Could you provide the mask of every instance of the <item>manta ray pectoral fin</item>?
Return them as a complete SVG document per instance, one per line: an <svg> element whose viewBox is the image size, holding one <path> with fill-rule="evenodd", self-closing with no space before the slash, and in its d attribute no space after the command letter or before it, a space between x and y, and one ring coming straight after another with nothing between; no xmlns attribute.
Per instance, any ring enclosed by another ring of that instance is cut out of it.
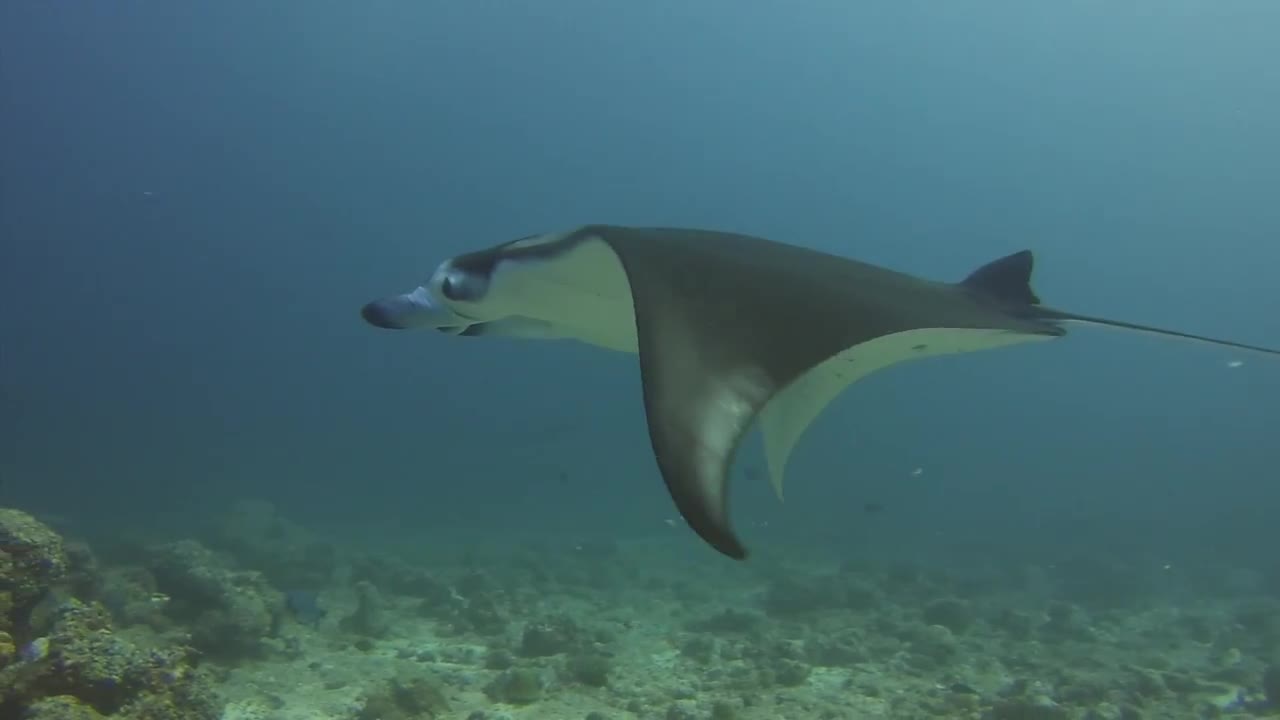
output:
<svg viewBox="0 0 1280 720"><path fill-rule="evenodd" d="M786 465L795 446L813 421L845 388L878 370L913 359L1006 346L1056 336L1052 327L1041 328L1044 334L1011 331L1006 329L940 327L915 329L888 334L848 348L802 374L777 392L760 414L769 479L777 497L782 500ZM1030 286L1034 260L1031 250L1023 250L992 261L973 271L959 286L1001 306L1024 307L1041 302Z"/></svg>
<svg viewBox="0 0 1280 720"><path fill-rule="evenodd" d="M689 527L718 551L737 560L746 558L746 549L733 530L728 508L728 468L744 434L772 391L768 379L750 371L731 377L710 378L700 374L683 375L672 371L673 360L668 351L661 360L641 349L640 368L645 387L645 414L649 421L649 436L663 481Z"/></svg>
<svg viewBox="0 0 1280 720"><path fill-rule="evenodd" d="M858 299L846 291L860 279L830 268L831 257L734 234L678 230L604 228L598 232L622 261L630 288L648 428L658 466L671 497L690 528L719 552L739 560L748 554L733 529L728 507L728 469L746 431L779 388L881 327L897 326L890 318L870 329L858 321Z"/></svg>
<svg viewBox="0 0 1280 720"><path fill-rule="evenodd" d="M778 498L782 499L786 465L795 446L818 415L848 386L879 370L908 361L943 355L972 352L1055 338L1055 334L1019 332L1002 329L946 328L920 328L886 335L851 347L821 363L798 377L775 394L760 414L766 461L772 486Z"/></svg>

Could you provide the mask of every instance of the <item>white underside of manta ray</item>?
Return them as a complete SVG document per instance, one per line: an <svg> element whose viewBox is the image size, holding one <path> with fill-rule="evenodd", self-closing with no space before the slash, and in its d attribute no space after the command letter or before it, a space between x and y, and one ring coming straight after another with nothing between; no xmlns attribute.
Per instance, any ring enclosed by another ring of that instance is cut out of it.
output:
<svg viewBox="0 0 1280 720"><path fill-rule="evenodd" d="M444 261L423 287L368 303L361 313L370 324L390 329L433 328L453 335L573 339L608 349L638 354L649 433L660 472L681 514L697 534L722 553L741 560L747 553L731 527L727 501L727 471L744 434L759 417L771 482L780 496L787 459L810 423L848 385L881 368L917 358L978 350L1062 337L1065 322L1084 322L1184 338L1279 355L1278 350L1060 311L1042 306L1031 288L1032 254L1026 250L984 265L960 283L930 281L858 261L746 235L699 230L592 225L569 232L528 237Z"/></svg>

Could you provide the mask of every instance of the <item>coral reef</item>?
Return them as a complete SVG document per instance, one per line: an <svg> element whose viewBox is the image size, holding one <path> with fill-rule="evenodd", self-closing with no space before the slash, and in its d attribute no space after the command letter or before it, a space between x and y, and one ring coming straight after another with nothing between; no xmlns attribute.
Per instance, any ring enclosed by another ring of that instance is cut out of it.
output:
<svg viewBox="0 0 1280 720"><path fill-rule="evenodd" d="M222 705L207 675L196 667L191 649L171 638L129 633L114 627L110 612L93 594L106 583L96 576L96 564L86 560L92 556L80 545L70 559L60 536L24 512L0 509L0 594L7 598L0 622L0 716L51 720L109 718L128 720L212 720L220 715Z"/></svg>
<svg viewBox="0 0 1280 720"><path fill-rule="evenodd" d="M281 516L273 504L262 500L244 500L235 504L229 511L217 518L204 540L209 547L235 557L240 564L263 574L276 588L311 589L327 586L338 564L338 553L333 544L324 541L303 527Z"/></svg>
<svg viewBox="0 0 1280 720"><path fill-rule="evenodd" d="M259 571L235 569L233 563L224 559L194 540L183 540L149 547L148 569L154 578L158 589L170 599L167 614L189 629L193 647L212 656L226 660L258 656L263 651L262 640L273 635L285 612L284 595L269 584Z"/></svg>
<svg viewBox="0 0 1280 720"><path fill-rule="evenodd" d="M764 556L757 566L681 563L683 547L630 546L615 542L497 544L424 558L324 544L262 503L242 503L204 536L144 542L131 552L97 555L88 544L64 539L26 514L0 510L0 699L0 718L213 720L226 699L225 720L539 720L804 720L961 718L967 720L1136 720L1280 716L1280 605L1260 576L1205 569L1197 593L1161 593L1136 570L1110 589L1088 587L1127 574L1123 558L1046 567L939 566L879 558L797 564ZM229 526L245 530L233 542Z"/></svg>
<svg viewBox="0 0 1280 720"><path fill-rule="evenodd" d="M0 609L6 618L0 621L0 630L12 632L12 617L21 617L57 583L63 580L68 570L69 562L62 538L49 528L28 514L12 509L0 509Z"/></svg>
<svg viewBox="0 0 1280 720"><path fill-rule="evenodd" d="M410 678L394 678L380 685L364 696L355 720L431 720L444 717L450 708L449 703L436 681L427 677L419 676Z"/></svg>
<svg viewBox="0 0 1280 720"><path fill-rule="evenodd" d="M387 616L382 597L377 588L370 581L362 580L357 582L355 587L356 607L353 612L342 620L340 626L346 631L371 638L383 637L388 633L390 622Z"/></svg>

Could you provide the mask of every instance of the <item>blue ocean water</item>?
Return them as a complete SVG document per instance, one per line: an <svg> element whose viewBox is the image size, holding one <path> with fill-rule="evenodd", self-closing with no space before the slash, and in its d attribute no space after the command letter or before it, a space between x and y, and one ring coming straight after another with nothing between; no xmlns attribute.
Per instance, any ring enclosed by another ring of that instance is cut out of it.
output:
<svg viewBox="0 0 1280 720"><path fill-rule="evenodd" d="M1056 306L1273 344L1280 335L1275 296L1279 75L1268 41L1280 14L1268 4L1166 3L1159 12L1098 2L1067 6L813 3L802 8L722 3L209 4L12 2L1 9L3 290L5 495L59 513L130 519L184 514L252 491L329 522L577 524L639 531L671 512L647 455L633 361L566 344L509 347L373 333L355 314L363 300L417 284L448 254L590 222L701 226L756 233L939 278L955 278L1002 253L1028 246L1038 253L1037 289ZM813 428L796 457L787 508L773 507L766 488L738 486L738 509L804 532L818 524L834 532L863 521L851 508L865 495L888 496L898 525L1054 543L1060 534L1213 539L1241 552L1268 543L1276 499L1274 426L1280 368L1260 357L1228 372L1234 352L1082 329L1065 342L898 368L852 389ZM920 465L929 471L924 482L898 482Z"/></svg>
<svg viewBox="0 0 1280 720"><path fill-rule="evenodd" d="M1279 6L1264 2L895 3L559 2L10 2L0 7L0 502L105 533L182 528L245 497L266 499L294 520L342 537L390 537L422 530L499 541L508 533L637 539L684 532L689 557L728 564L681 527L650 455L634 358L583 346L376 332L357 313L366 300L422 284L442 258L523 236L595 222L714 228L762 235L940 279L959 279L980 264L1025 247L1037 252L1036 291L1053 307L1274 346L1280 345L1280 132ZM811 428L791 461L785 504L771 496L756 441L745 446L733 485L733 515L749 546L909 556L943 563L1120 555L1153 570L1185 562L1253 568L1278 588L1280 361L1260 355L1082 326L1061 341L902 365L850 387Z"/></svg>

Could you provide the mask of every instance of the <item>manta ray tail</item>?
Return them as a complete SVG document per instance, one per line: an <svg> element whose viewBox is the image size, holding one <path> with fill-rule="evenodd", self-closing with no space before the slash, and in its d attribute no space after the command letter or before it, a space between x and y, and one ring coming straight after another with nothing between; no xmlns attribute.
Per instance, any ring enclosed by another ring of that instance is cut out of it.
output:
<svg viewBox="0 0 1280 720"><path fill-rule="evenodd" d="M1032 314L1035 318L1055 322L1076 322L1178 338L1269 354L1280 355L1280 349L1276 349L1134 323L1068 312L1041 306L1040 299L1033 290L1030 283L1035 259L1031 251L1024 250L990 262L974 271L959 284L1003 304L1033 308Z"/></svg>
<svg viewBox="0 0 1280 720"><path fill-rule="evenodd" d="M1273 355L1280 355L1280 349L1248 344L1230 340L1172 330L1158 327L1068 312L1042 307L1036 307L1037 316L1046 320L1062 322L1077 322L1188 340Z"/></svg>

